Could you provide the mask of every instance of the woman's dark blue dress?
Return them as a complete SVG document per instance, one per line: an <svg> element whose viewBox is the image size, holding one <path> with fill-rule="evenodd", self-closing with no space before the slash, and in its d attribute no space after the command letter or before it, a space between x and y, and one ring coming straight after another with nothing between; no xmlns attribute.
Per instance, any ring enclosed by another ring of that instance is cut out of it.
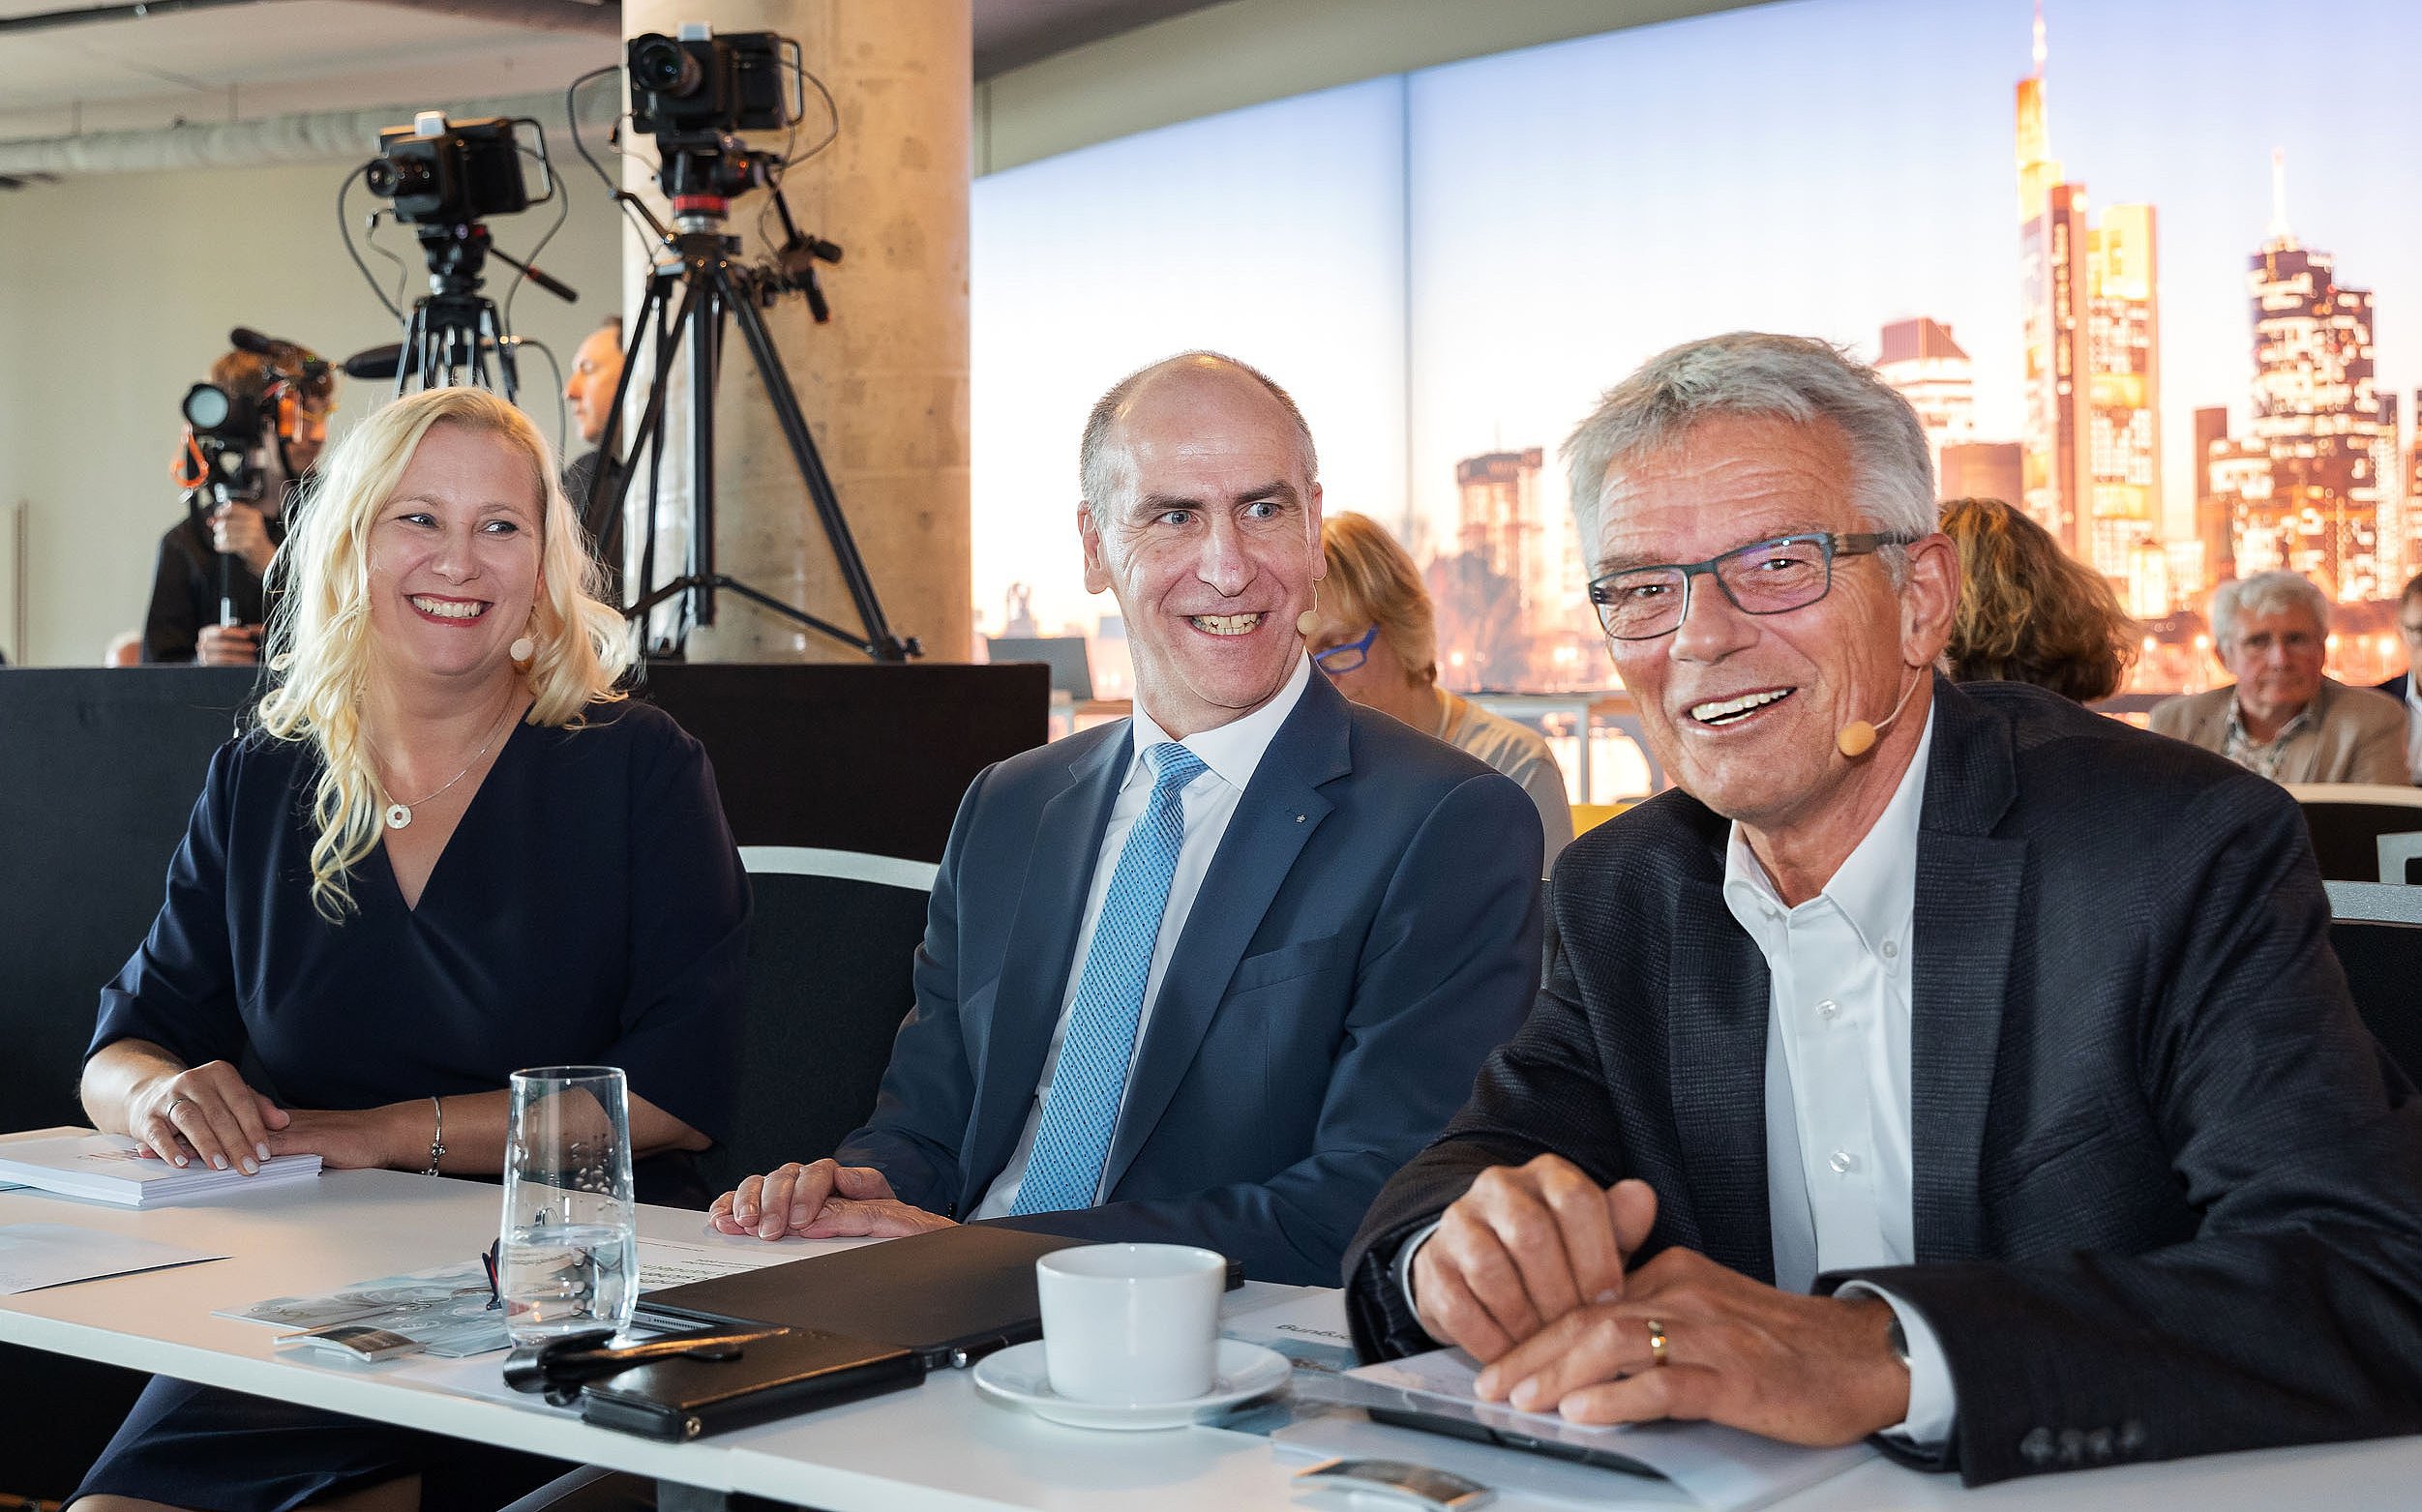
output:
<svg viewBox="0 0 2422 1512"><path fill-rule="evenodd" d="M512 1071L544 1064L612 1064L627 1071L631 1092L712 1138L722 1133L738 1050L748 891L703 749L662 712L643 703L595 704L579 729L516 726L428 878L417 908L406 907L382 845L356 868L350 883L358 913L332 925L310 897L316 758L309 746L251 736L221 749L169 873L166 899L143 945L103 993L92 1052L125 1037L157 1042L190 1065L229 1059L282 1106L338 1111L503 1088ZM218 1512L267 1512L422 1471L426 1505L501 1503L561 1468L513 1455L472 1466L476 1446L157 1378L79 1489Z"/></svg>

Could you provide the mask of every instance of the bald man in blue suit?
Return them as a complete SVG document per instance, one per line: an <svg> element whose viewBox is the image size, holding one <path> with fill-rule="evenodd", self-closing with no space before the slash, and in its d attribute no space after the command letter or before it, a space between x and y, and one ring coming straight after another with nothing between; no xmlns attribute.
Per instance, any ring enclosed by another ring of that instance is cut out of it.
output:
<svg viewBox="0 0 2422 1512"><path fill-rule="evenodd" d="M940 874L914 975L915 1007L901 1029L873 1117L833 1157L750 1178L714 1206L720 1228L767 1237L906 1233L966 1220L992 1220L1087 1238L1198 1243L1239 1260L1256 1280L1335 1285L1345 1246L1381 1184L1437 1133L1467 1094L1480 1062L1520 1025L1539 979L1540 832L1523 790L1475 759L1343 697L1308 664L1298 629L1323 569L1316 460L1307 428L1284 391L1242 363L1195 352L1136 372L1097 403L1084 434L1080 523L1089 589L1116 594L1136 664L1135 715L989 768L964 799Z"/></svg>

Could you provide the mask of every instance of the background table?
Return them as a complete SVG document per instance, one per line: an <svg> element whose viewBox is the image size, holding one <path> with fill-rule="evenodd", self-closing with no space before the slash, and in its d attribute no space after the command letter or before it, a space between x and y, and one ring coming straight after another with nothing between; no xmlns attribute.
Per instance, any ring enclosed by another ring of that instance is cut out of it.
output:
<svg viewBox="0 0 2422 1512"><path fill-rule="evenodd" d="M143 1212L17 1191L0 1191L0 1222L66 1223L230 1255L227 1260L0 1297L0 1339L583 1463L601 1464L712 1492L741 1491L837 1512L1074 1512L1149 1507L1160 1512L1308 1506L1289 1482L1296 1467L1257 1437L1200 1428L1133 1435L1094 1433L1051 1425L980 1400L964 1372L942 1372L913 1390L684 1445L662 1444L598 1429L540 1407L474 1399L413 1380L402 1366L321 1366L271 1353L272 1327L209 1314L277 1296L324 1292L363 1279L469 1260L493 1237L498 1200L494 1186L388 1171L354 1171ZM2413 1506L2422 1478L2422 1438L2068 1473L1965 1493L1954 1481L1873 1461L1784 1503L1786 1512L1923 1512L1927 1509L2176 1508L2214 1512L2327 1504L2334 1512ZM697 1212L643 1207L643 1235L740 1249L759 1244L707 1233ZM1299 1294L1295 1289L1256 1288L1232 1302L1241 1309ZM39 1432L30 1412L11 1409L8 1433ZM785 1241L800 1257L837 1246ZM1507 1496L1497 1505L1521 1512L1523 1500Z"/></svg>

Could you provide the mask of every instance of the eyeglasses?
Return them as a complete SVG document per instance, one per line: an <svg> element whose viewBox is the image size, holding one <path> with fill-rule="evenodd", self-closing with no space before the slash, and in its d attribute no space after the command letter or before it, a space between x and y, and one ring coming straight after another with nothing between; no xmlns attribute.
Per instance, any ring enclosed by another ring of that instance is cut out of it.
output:
<svg viewBox="0 0 2422 1512"><path fill-rule="evenodd" d="M1910 545L1919 538L1905 533L1807 533L1753 543L1698 563L1655 565L1619 570L1593 580L1587 590L1606 634L1615 640L1649 640L1676 631L1688 613L1692 578L1703 574L1712 577L1729 603L1744 613L1768 616L1805 608L1823 599L1830 590L1835 557L1869 554L1886 547Z"/></svg>
<svg viewBox="0 0 2422 1512"><path fill-rule="evenodd" d="M1314 654L1312 660L1325 671L1332 675L1350 672L1362 667L1367 661L1369 650L1379 633L1379 627L1374 623L1358 640L1339 644Z"/></svg>

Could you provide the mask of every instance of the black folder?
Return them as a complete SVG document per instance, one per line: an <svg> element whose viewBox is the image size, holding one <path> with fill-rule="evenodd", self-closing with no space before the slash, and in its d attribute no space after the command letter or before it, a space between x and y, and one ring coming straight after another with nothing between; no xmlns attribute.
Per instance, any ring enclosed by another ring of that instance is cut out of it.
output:
<svg viewBox="0 0 2422 1512"><path fill-rule="evenodd" d="M968 1225L941 1230L650 1292L639 1304L640 1320L682 1328L707 1322L773 1324L843 1335L908 1351L929 1370L963 1366L995 1349L1041 1337L1034 1261L1044 1255L1090 1241L983 1225Z"/></svg>

